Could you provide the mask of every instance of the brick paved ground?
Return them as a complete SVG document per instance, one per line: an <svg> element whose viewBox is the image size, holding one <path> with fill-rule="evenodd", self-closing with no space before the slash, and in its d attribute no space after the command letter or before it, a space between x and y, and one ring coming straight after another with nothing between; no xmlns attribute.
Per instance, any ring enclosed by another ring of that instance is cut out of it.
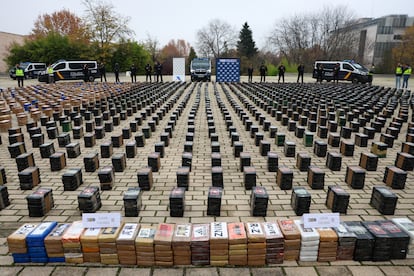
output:
<svg viewBox="0 0 414 276"><path fill-rule="evenodd" d="M231 105L222 88L218 85L215 94L213 83L200 85L200 91L196 86L176 124L170 144L165 150L165 157L161 159L161 170L154 174L154 185L151 191L144 192L142 198L143 206L138 218L124 217L125 222L151 223L168 222L174 223L183 222L197 223L214 221L241 222L258 221L271 221L282 218L297 218L290 205L291 190L283 191L276 184L276 173L267 172L266 158L260 155L259 148L254 145L254 141ZM342 275L414 275L414 259L373 262L340 261L332 262L301 262L285 261L282 265L261 267L206 267L142 268L123 266L108 266L97 264L72 265L68 264L34 264L14 265L7 248L6 237L23 223L45 221L71 222L82 218L77 206L77 196L82 188L91 185L99 185L97 172L91 173L83 171L84 184L74 192L63 191L61 176L64 170L51 173L49 159L41 159L39 149L32 149L29 136L24 129L27 152L34 152L35 161L41 172L41 186L53 188L55 207L43 218L33 218L28 216L27 203L25 197L33 191L20 191L15 160L9 157L7 133L0 133L3 143L0 147L0 165L6 169L11 205L0 212L0 265L1 275L129 275L133 272L142 275ZM243 95L245 101L254 106L281 132L286 133L286 140L296 142L296 152L308 152L312 159L312 164L324 169L326 174L324 190L311 190L307 185L305 172L300 172L296 166L296 158L284 157L283 147L278 147L251 113L245 109L252 121L264 135L265 140L271 142L271 150L279 154L279 165L286 165L294 171L293 186L306 186L312 195L311 212L330 212L325 205L327 186L335 184L340 185L351 194L351 198L347 215L340 215L343 221L356 221L386 219L396 217L407 217L414 220L413 209L414 191L412 185L414 181L414 173L409 171L405 190L393 190L399 197L395 216L384 216L369 205L373 185L386 185L382 182L385 166L393 165L407 131L407 122L402 128L393 148L388 149L387 157L380 159L377 171L367 173L364 190L354 190L348 187L344 181L347 165L358 165L360 152L368 152L369 148L355 147L354 157L343 157L341 171L333 172L325 167L325 158L314 156L312 147L304 147L303 140L296 137L265 111L254 105L252 100ZM220 98L229 111L244 147L244 151L252 155L252 164L257 170L257 185L266 187L269 194L269 204L267 217L251 217L249 201L251 191L244 190L243 175L239 168L239 159L234 156L225 122L217 103L216 97ZM170 116L189 91L190 85L170 111L159 123L144 147L139 149L136 158L128 158L126 171L115 173L115 185L111 191L102 191L101 196L103 205L100 211L119 212L123 213L123 192L129 187L137 186L137 170L147 165L147 155L154 151L154 143L159 141L161 133L167 125ZM190 186L185 195L186 208L183 218L173 218L169 216L168 197L171 189L176 186L176 172L181 163L181 156L183 152L189 112L195 105L199 101L195 122L195 128L192 170L190 174ZM207 216L207 193L211 183L211 144L208 134L206 108L206 99L209 99L216 130L219 138L224 175L224 191L220 218ZM75 140L81 144L81 155L74 159L67 159L67 167L83 167L83 156L92 152L100 152L100 142L110 139L111 135L122 133L122 129L138 114L134 114L118 126L102 140L98 140L94 148L85 148L83 139ZM111 164L111 158L100 158L100 167ZM239 98L225 86L234 101L243 106ZM125 152L125 147L114 148L114 153ZM54 144L56 151L66 151L59 147L56 138ZM328 151L339 151L339 149L328 146ZM379 141L379 132L371 141ZM340 140L354 141L354 133L351 138ZM46 129L42 127L43 132L47 141ZM318 138L315 134L315 140L328 140ZM147 118L142 125L149 123ZM393 116L397 116L398 107Z"/></svg>

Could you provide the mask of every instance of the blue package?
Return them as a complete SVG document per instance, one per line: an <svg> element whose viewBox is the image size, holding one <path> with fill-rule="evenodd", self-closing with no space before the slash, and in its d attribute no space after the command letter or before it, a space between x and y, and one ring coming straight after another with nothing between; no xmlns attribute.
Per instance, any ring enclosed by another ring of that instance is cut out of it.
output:
<svg viewBox="0 0 414 276"><path fill-rule="evenodd" d="M65 257L52 257L54 258L49 258L49 262L53 263L51 262L53 262L57 263L55 262L65 262Z"/></svg>
<svg viewBox="0 0 414 276"><path fill-rule="evenodd" d="M45 247L32 247L34 246L28 248L28 253L31 254L41 253L46 252L46 251Z"/></svg>
<svg viewBox="0 0 414 276"><path fill-rule="evenodd" d="M34 263L48 263L48 259L47 257L45 258L31 258L31 262Z"/></svg>
<svg viewBox="0 0 414 276"><path fill-rule="evenodd" d="M27 236L26 241L28 247L33 246L44 246L44 240L46 236L50 233L57 224L57 222L45 222L40 224Z"/></svg>
<svg viewBox="0 0 414 276"><path fill-rule="evenodd" d="M47 257L47 253L45 252L38 252L36 253L32 253L28 254L30 255L30 258L43 258Z"/></svg>

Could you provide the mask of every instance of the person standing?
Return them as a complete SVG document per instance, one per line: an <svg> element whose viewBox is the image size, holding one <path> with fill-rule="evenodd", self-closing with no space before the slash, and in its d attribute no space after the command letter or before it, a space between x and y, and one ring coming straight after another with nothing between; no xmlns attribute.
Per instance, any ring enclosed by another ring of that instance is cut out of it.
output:
<svg viewBox="0 0 414 276"><path fill-rule="evenodd" d="M406 88L407 90L408 86L408 81L412 72L412 68L407 64L406 63L403 69L403 81L402 88Z"/></svg>
<svg viewBox="0 0 414 276"><path fill-rule="evenodd" d="M49 85L50 83L54 83L55 79L54 81L54 72L53 68L51 64L49 64L48 68L47 66L48 81Z"/></svg>
<svg viewBox="0 0 414 276"><path fill-rule="evenodd" d="M265 82L267 71L267 67L263 64L265 63L262 63L259 69L261 78L260 77L260 82L263 82L261 81Z"/></svg>
<svg viewBox="0 0 414 276"><path fill-rule="evenodd" d="M284 84L285 81L284 75L286 70L286 69L284 65L283 64L282 62L281 64L278 68L278 82L279 84L281 77Z"/></svg>
<svg viewBox="0 0 414 276"><path fill-rule="evenodd" d="M248 72L248 82L252 82L253 74L253 66L254 65L250 64L247 70Z"/></svg>
<svg viewBox="0 0 414 276"><path fill-rule="evenodd" d="M106 81L107 83L106 74L106 70L104 62L101 62L99 65L99 70L101 81L102 82L104 78L105 83Z"/></svg>
<svg viewBox="0 0 414 276"><path fill-rule="evenodd" d="M152 78L151 76L152 72L152 68L150 64L148 62L145 67L146 78L146 82L148 82L148 77L150 81L151 82L152 82Z"/></svg>
<svg viewBox="0 0 414 276"><path fill-rule="evenodd" d="M136 79L137 69L135 65L136 64L132 64L132 67L131 65L130 70L131 82L136 82Z"/></svg>
<svg viewBox="0 0 414 276"><path fill-rule="evenodd" d="M159 62L158 61L155 67L156 75L157 82L163 82L162 71L163 68L161 63Z"/></svg>
<svg viewBox="0 0 414 276"><path fill-rule="evenodd" d="M401 78L403 73L403 69L401 63L398 63L396 68L395 71L396 83L396 87L398 90L401 86Z"/></svg>
<svg viewBox="0 0 414 276"><path fill-rule="evenodd" d="M115 81L116 83L120 82L119 75L120 70L119 65L119 63L115 63L114 69L115 77Z"/></svg>
<svg viewBox="0 0 414 276"><path fill-rule="evenodd" d="M87 64L85 63L83 66L82 70L84 78L84 82L88 82L89 80L89 69Z"/></svg>
<svg viewBox="0 0 414 276"><path fill-rule="evenodd" d="M16 64L15 71L16 78L18 83L18 87L23 87L24 83L24 71L20 66L20 64Z"/></svg>
<svg viewBox="0 0 414 276"><path fill-rule="evenodd" d="M324 72L323 64L319 64L317 67L316 71L317 70L316 74L317 72L317 82L318 82L322 83L323 79L323 70Z"/></svg>
<svg viewBox="0 0 414 276"><path fill-rule="evenodd" d="M298 75L297 82L298 84L300 79L301 79L301 83L303 83L304 71L305 69L303 64L302 63L297 67Z"/></svg>
<svg viewBox="0 0 414 276"><path fill-rule="evenodd" d="M339 83L339 78L340 64L338 63L337 62L333 69L333 81L337 83Z"/></svg>

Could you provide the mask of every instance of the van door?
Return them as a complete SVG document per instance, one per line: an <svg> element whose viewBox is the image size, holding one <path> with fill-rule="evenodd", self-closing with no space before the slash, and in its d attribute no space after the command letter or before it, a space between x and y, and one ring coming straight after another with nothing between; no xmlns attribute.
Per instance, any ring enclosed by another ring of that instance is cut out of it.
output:
<svg viewBox="0 0 414 276"><path fill-rule="evenodd" d="M66 62L60 62L62 63L58 63L53 69L54 75L55 80L60 80L67 79L67 75L68 75L65 70L66 66Z"/></svg>
<svg viewBox="0 0 414 276"><path fill-rule="evenodd" d="M353 73L354 69L351 65L347 63L343 63L342 65L342 69L339 76L340 79L346 80L354 82L358 82L358 79L355 79Z"/></svg>

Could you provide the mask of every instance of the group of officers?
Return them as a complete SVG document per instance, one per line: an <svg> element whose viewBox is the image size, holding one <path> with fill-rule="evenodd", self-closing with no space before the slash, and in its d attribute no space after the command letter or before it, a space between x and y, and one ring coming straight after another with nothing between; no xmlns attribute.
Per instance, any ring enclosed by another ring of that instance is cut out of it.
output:
<svg viewBox="0 0 414 276"><path fill-rule="evenodd" d="M162 73L163 67L161 63L157 61L155 65L154 66L154 81L159 82L163 82L163 78ZM152 76L153 70L152 66L148 63L144 66L146 77L146 82L152 82ZM100 72L101 82L105 81L106 82L107 81L106 74L106 69L105 65L102 61L98 66L99 74ZM138 69L135 64L132 64L130 68L129 69L129 74L131 78L131 82L137 82L136 78ZM120 68L119 63L115 63L115 65L113 69L115 76L115 81L116 83L120 82L119 76L120 70Z"/></svg>
<svg viewBox="0 0 414 276"><path fill-rule="evenodd" d="M281 63L278 68L278 83L280 83L280 81L285 82L285 77L286 67ZM264 63L263 62L259 68L260 76L260 82L265 82L268 69ZM297 82L301 81L303 84L303 77L305 69L304 65L303 64L299 64L297 68L298 73ZM250 64L247 70L248 72L248 82L252 82L253 78L253 74L254 68L253 70L253 65Z"/></svg>

